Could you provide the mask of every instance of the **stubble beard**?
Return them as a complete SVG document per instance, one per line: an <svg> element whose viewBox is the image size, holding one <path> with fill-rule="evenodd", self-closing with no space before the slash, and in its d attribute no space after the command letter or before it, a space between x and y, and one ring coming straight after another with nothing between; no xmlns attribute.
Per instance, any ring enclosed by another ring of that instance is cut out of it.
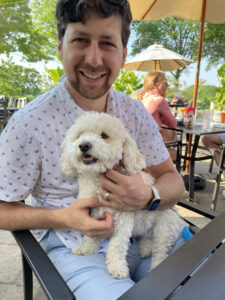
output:
<svg viewBox="0 0 225 300"><path fill-rule="evenodd" d="M72 78L68 78L68 81L72 88L83 97L87 99L96 100L100 98L106 94L109 90L111 87L111 85L109 83L109 75L106 75L107 77L104 84L98 88L96 88L93 84L93 87L90 86L88 87L83 86L82 82L81 84L79 78L76 80Z"/></svg>

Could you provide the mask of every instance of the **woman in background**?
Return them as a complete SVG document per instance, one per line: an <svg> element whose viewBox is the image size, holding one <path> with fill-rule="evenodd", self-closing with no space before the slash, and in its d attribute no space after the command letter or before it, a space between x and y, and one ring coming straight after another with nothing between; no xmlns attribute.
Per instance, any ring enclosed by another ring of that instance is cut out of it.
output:
<svg viewBox="0 0 225 300"><path fill-rule="evenodd" d="M166 125L170 128L176 128L177 122L175 118L171 112L170 108L166 100L166 91L168 87L168 83L166 77L164 73L159 71L152 71L147 74L144 79L144 93L142 99L144 105L148 111L154 118L158 125L164 141L172 141L176 139L176 135L175 131L165 129L161 128L162 124ZM175 149L170 148L168 149L173 160L177 159L176 158L176 153Z"/></svg>

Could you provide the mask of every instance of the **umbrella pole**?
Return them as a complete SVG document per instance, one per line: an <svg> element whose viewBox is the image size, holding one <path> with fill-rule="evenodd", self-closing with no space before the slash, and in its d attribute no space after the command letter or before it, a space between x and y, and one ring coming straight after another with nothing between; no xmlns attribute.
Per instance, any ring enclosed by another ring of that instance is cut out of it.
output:
<svg viewBox="0 0 225 300"><path fill-rule="evenodd" d="M201 63L202 52L202 48L204 33L205 14L206 8L206 1L208 0L202 0L202 10L201 19L200 36L198 53L197 68L195 82L193 97L192 107L196 110L196 102L198 90L199 82L200 67ZM189 138L188 149L187 156L190 157L191 147L192 139L192 135L190 135ZM189 160L186 161L186 166L185 173L189 173Z"/></svg>
<svg viewBox="0 0 225 300"><path fill-rule="evenodd" d="M195 82L192 107L194 107L195 110L196 108L196 102L198 90L199 80L200 68L202 53L202 48L204 33L205 14L206 8L206 1L208 0L202 0L202 9L201 22L200 35L199 46L198 53L197 68Z"/></svg>

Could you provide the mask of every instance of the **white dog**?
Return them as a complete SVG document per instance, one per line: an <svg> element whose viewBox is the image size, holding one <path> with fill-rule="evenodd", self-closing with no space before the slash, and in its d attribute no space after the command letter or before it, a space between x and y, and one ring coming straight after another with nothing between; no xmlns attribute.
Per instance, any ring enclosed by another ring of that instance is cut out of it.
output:
<svg viewBox="0 0 225 300"><path fill-rule="evenodd" d="M153 185L153 178L146 173L141 171L146 168L145 160L139 152L135 143L131 138L119 119L113 117L105 113L87 112L80 117L68 131L65 139L62 145L63 151L61 159L61 166L64 173L68 175L78 174L79 194L78 198L88 198L94 196L98 197L99 193L99 181L100 175L108 170L112 169L122 161L127 174L131 175L141 172L144 182L148 185ZM163 260L167 257L174 243L180 235L182 229L185 223L179 216L175 209L169 209L162 211L152 211L142 210L134 212L119 212L106 207L91 208L91 216L98 218L104 217L104 211L110 212L114 217L114 232L110 240L109 246L106 257L106 263L108 272L114 277L119 278L124 278L128 276L129 270L127 265L126 256L128 249L131 236L140 237L140 252L142 257L152 255L151 270L155 267ZM74 253L78 255L90 255L95 253L99 248L102 238L92 238L85 236L84 241L74 249Z"/></svg>

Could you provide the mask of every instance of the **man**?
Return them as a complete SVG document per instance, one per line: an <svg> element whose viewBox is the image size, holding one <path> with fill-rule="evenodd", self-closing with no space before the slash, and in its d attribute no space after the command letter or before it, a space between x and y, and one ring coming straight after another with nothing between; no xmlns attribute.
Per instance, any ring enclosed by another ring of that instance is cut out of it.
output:
<svg viewBox="0 0 225 300"><path fill-rule="evenodd" d="M56 88L34 100L15 114L1 136L0 195L0 228L5 230L36 229L35 235L78 299L116 299L149 271L150 258L140 259L138 248L138 240L133 240L127 257L131 276L123 280L116 280L109 275L105 268L105 254L107 246L107 239L103 240L102 246L96 255L88 256L75 256L71 251L82 239L83 234L90 236L110 237L113 231L113 217L108 213L103 220L95 220L89 216L89 208L103 205L122 211L134 211L138 209L148 209L154 196L153 190L144 184L139 173L133 176L125 176L113 170L108 171L101 179L100 198L77 199L78 188L76 178L64 175L60 170L59 161L62 151L60 146L65 136L66 131L84 111L92 110L112 114L119 118L136 141L147 162L148 170L156 179L155 186L161 198L159 209L171 207L181 198L184 192L183 182L174 167L158 131L158 127L141 103L110 89L126 59L131 14L128 1L114 0L58 0L56 14L58 25L58 51L64 67L66 78L60 82ZM28 194L32 195L31 206L18 203L18 201L27 198ZM175 244L176 248L183 242L182 238ZM108 202L104 198L105 193L109 193Z"/></svg>

